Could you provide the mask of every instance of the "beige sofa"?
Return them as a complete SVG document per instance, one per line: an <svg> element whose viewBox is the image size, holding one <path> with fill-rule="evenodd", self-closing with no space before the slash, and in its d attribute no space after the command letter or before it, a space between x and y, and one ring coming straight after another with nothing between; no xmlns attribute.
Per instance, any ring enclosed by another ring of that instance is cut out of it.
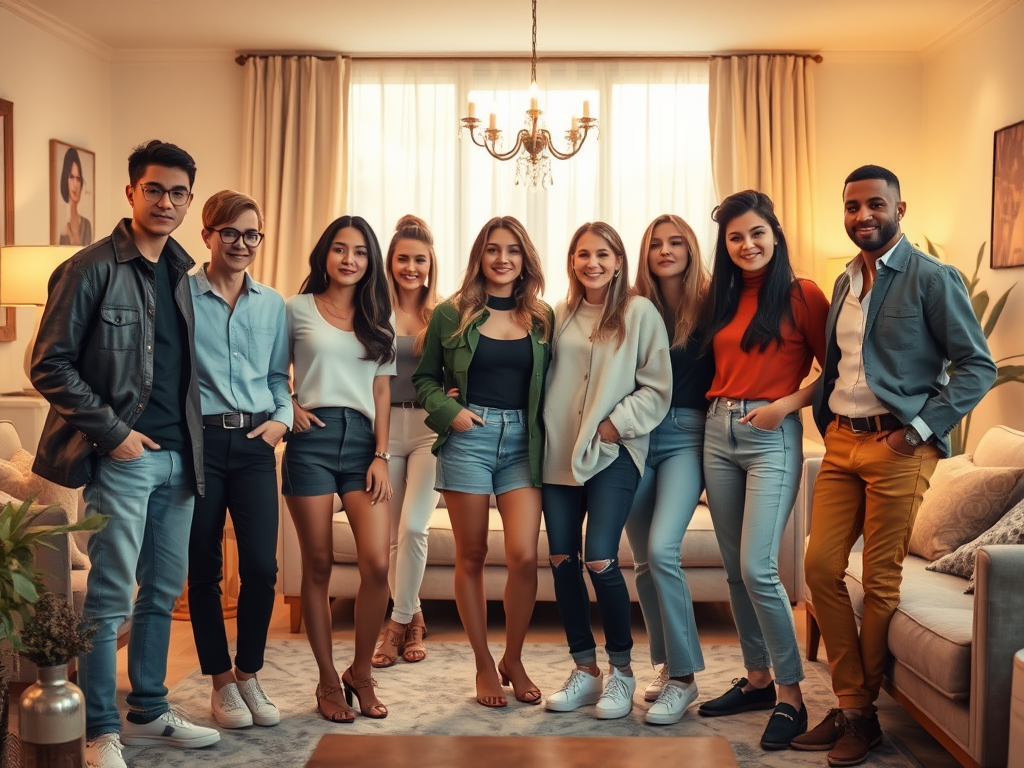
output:
<svg viewBox="0 0 1024 768"><path fill-rule="evenodd" d="M682 541L681 560L695 602L723 602L729 600L728 587L708 508L701 503ZM430 521L428 540L428 561L420 595L422 599L454 599L453 587L455 547L450 521L442 498ZM280 528L278 589L291 609L291 631L298 632L301 626L301 560L296 533L283 498L279 497ZM803 509L805 494L801 491L784 535L779 557L780 577L794 604L803 598L802 558L806 514ZM338 507L334 516L334 564L330 586L330 597L354 598L359 581L354 541L346 515ZM487 600L501 600L505 579L505 569L501 517L492 506L489 519L488 554L484 577ZM538 566L541 570L538 586L538 600L555 601L553 581L549 574L547 539L542 527L538 549ZM636 601L632 554L623 534L619 551L619 559L631 598ZM823 450L820 444L804 440L805 461L821 456Z"/></svg>
<svg viewBox="0 0 1024 768"><path fill-rule="evenodd" d="M1024 645L1024 546L985 546L977 557L975 595L963 595L967 583L963 578L925 570L929 562L912 554L905 561L900 605L890 625L888 640L890 655L883 687L962 764L974 768L1006 767L1014 654ZM978 467L1024 467L1024 433L1000 426L993 428L982 437L972 459ZM846 580L859 621L864 600L860 554L852 554ZM815 458L804 462L805 526L809 531L814 481L822 460ZM819 636L813 613L813 598L808 592L807 657L816 660ZM1011 498L1017 498L1024 487L1023 479Z"/></svg>

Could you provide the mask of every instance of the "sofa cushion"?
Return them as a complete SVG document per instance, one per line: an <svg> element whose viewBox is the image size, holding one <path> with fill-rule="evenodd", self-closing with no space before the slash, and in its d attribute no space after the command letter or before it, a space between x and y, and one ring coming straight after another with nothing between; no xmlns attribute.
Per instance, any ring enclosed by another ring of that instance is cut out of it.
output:
<svg viewBox="0 0 1024 768"><path fill-rule="evenodd" d="M974 462L976 466L991 467L1024 467L1024 432L1019 431L1000 425L991 428L983 435L974 452Z"/></svg>
<svg viewBox="0 0 1024 768"><path fill-rule="evenodd" d="M1004 512L1006 502L1024 472L1024 467L996 467L976 466L969 456L958 456L939 461L931 480L931 486L925 494L914 525L909 544L909 551L928 560L936 560L975 538L994 524Z"/></svg>
<svg viewBox="0 0 1024 768"><path fill-rule="evenodd" d="M1010 512L1005 515L991 528L972 541L961 546L954 552L927 566L927 570L954 575L970 580L964 594L973 594L976 557L979 550L984 546L998 544L1024 544L1024 501L1020 501Z"/></svg>
<svg viewBox="0 0 1024 768"><path fill-rule="evenodd" d="M955 700L969 699L974 598L963 594L963 580L944 574L931 573L926 570L927 561L910 555L904 562L900 604L889 626L888 647L893 656L948 698ZM847 582L857 619L863 619L862 559L859 553L851 554Z"/></svg>

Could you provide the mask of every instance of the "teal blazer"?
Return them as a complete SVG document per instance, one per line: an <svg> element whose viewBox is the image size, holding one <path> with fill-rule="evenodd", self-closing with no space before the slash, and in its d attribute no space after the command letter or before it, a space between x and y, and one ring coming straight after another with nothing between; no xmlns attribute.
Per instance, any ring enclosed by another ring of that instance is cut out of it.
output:
<svg viewBox="0 0 1024 768"><path fill-rule="evenodd" d="M435 306L425 336L424 349L417 368L412 377L419 401L428 413L424 423L439 435L431 448L435 456L450 434L452 420L467 406L468 372L480 336L479 327L490 315L486 308L480 317L472 323L461 336L453 337L459 326L459 312L449 300ZM533 368L528 396L527 418L531 479L535 486L541 486L544 436L541 418L545 375L551 359L551 344L543 339L543 328L536 324L530 331L533 354ZM445 393L454 386L459 390L458 398L451 398ZM553 314L547 306L550 322L553 328Z"/></svg>
<svg viewBox="0 0 1024 768"><path fill-rule="evenodd" d="M933 432L944 457L950 454L948 434L980 401L995 381L997 370L959 271L914 248L904 236L877 275L871 294L866 318L863 353L866 382L874 395L905 425L919 415ZM849 274L845 272L837 279L826 323L827 351L822 373L815 391L813 410L816 424L822 435L834 416L827 403L835 385L840 352L836 338L836 321L850 288ZM955 363L951 377L946 374L947 360Z"/></svg>

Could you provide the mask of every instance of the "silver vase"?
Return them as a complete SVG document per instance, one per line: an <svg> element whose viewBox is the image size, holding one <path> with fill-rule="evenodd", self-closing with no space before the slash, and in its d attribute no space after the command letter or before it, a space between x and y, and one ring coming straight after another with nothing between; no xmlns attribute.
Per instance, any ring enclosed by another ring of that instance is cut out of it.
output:
<svg viewBox="0 0 1024 768"><path fill-rule="evenodd" d="M39 667L37 682L28 688L21 697L19 707L19 727L23 768L85 768L85 701L81 688L67 680L67 664Z"/></svg>

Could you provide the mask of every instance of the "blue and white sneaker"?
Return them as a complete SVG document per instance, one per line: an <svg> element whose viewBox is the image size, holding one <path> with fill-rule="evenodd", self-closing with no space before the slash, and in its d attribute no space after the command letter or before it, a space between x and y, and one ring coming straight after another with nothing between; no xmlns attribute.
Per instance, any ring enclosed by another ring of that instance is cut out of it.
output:
<svg viewBox="0 0 1024 768"><path fill-rule="evenodd" d="M220 740L220 734L217 730L193 724L187 720L180 714L170 709L149 723L138 724L128 721L123 725L120 739L123 744L133 746L165 745L183 749L201 748L212 745Z"/></svg>

